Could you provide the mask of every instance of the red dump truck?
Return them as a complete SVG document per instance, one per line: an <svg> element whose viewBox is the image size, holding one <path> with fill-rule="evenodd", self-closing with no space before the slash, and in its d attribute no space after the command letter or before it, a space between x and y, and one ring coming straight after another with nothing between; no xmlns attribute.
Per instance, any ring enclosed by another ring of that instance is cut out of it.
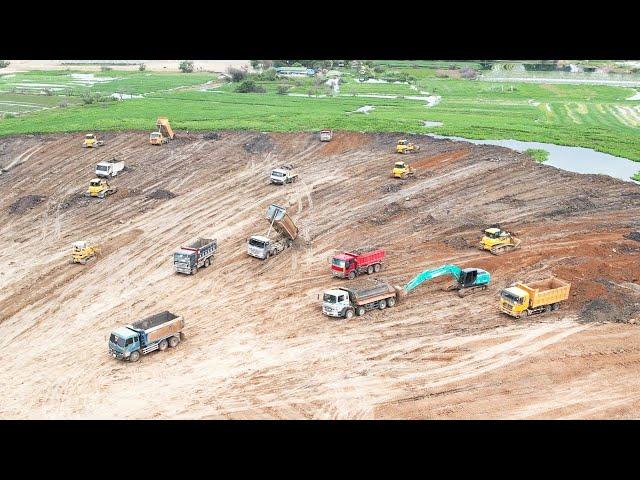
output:
<svg viewBox="0 0 640 480"><path fill-rule="evenodd" d="M376 273L380 271L382 267L382 262L385 256L385 249L374 249L376 250L344 252L334 256L331 263L332 274L338 277L352 279L356 276L365 272L368 274Z"/></svg>

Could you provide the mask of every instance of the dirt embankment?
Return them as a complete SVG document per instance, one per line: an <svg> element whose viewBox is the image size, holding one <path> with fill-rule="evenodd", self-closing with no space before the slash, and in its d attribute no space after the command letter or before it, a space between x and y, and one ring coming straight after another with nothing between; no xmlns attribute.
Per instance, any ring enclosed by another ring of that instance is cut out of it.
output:
<svg viewBox="0 0 640 480"><path fill-rule="evenodd" d="M178 140L160 147L148 146L146 132L112 133L104 147L94 150L81 149L81 135L20 136L1 139L0 166L10 166L0 177L0 234L0 383L4 384L1 418L296 418L638 417L640 384L635 373L639 358L640 274L640 188L603 176L581 176L536 163L521 154L502 148L415 137L422 148L416 155L395 155L396 135L336 132L333 141L323 144L313 134L266 134L251 132L178 133ZM388 254L381 273L353 281L354 285L378 279L401 285L423 270L450 263L490 270L493 282L487 292L462 299L443 290L446 280L422 285L393 309L374 311L349 323L322 316L316 295L340 282L329 275L329 262L334 251L382 245ZM150 354L133 366L106 356L106 337L112 329L166 308L186 318L186 340L178 348ZM533 281L553 275L572 281L572 295L560 311L519 322L497 312L498 290L514 281ZM264 213L270 202L285 206L300 228L300 238L291 249L265 263L246 255L245 242L249 235L268 231ZM212 266L192 276L176 276L171 266L171 253L196 236L217 237L219 248ZM128 170L111 181L119 191L104 200L82 198L97 162L115 157L124 160ZM496 223L520 236L523 248L498 258L475 248L483 228ZM84 239L100 246L100 256L85 266L68 264L71 242ZM301 181L287 186L269 185L268 174L275 165L295 164ZM414 163L417 175L404 181L390 178L393 162L400 158Z"/></svg>

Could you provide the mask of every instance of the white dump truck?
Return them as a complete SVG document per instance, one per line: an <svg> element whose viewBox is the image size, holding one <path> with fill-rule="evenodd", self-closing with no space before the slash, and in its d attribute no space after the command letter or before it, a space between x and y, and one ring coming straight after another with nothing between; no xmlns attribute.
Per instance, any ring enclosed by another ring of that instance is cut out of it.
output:
<svg viewBox="0 0 640 480"><path fill-rule="evenodd" d="M115 158L108 161L99 162L96 167L95 174L99 177L113 177L117 176L119 172L123 171L125 166L124 161L119 161Z"/></svg>
<svg viewBox="0 0 640 480"><path fill-rule="evenodd" d="M333 136L333 130L327 129L320 131L320 141L325 142L331 141L331 140Z"/></svg>
<svg viewBox="0 0 640 480"><path fill-rule="evenodd" d="M323 314L334 317L350 319L356 316L363 316L367 310L377 309L381 310L395 306L401 294L401 290L385 282L378 283L380 284L362 288L349 288L341 287L328 290L323 293L322 304L322 310Z"/></svg>
<svg viewBox="0 0 640 480"><path fill-rule="evenodd" d="M296 171L294 170L292 165L283 165L279 167L274 169L273 169L271 173L270 178L271 183L278 184L284 184L294 182L297 180L298 175Z"/></svg>
<svg viewBox="0 0 640 480"><path fill-rule="evenodd" d="M174 253L174 268L176 272L186 274L195 274L199 268L210 266L217 248L217 239L201 238L182 247Z"/></svg>
<svg viewBox="0 0 640 480"><path fill-rule="evenodd" d="M269 231L264 235L254 235L249 238L247 245L247 253L251 256L262 259L265 259L278 254L287 248L291 246L298 235L298 228L287 214L284 208L273 204L268 207L266 219L270 222ZM279 235L277 239L270 238L270 234L273 228Z"/></svg>

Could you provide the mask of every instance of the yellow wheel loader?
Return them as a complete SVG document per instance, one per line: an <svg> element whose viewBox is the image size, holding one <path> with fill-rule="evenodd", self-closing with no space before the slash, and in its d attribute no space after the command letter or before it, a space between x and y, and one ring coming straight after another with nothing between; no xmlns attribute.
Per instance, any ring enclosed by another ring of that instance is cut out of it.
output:
<svg viewBox="0 0 640 480"><path fill-rule="evenodd" d="M395 162L394 167L392 171L392 177L397 178L405 179L410 175L414 175L414 170L410 165L402 161L398 161L400 162Z"/></svg>
<svg viewBox="0 0 640 480"><path fill-rule="evenodd" d="M479 250L487 250L496 255L500 255L520 247L521 240L515 237L510 233L496 227L492 227L485 230L479 245Z"/></svg>
<svg viewBox="0 0 640 480"><path fill-rule="evenodd" d="M416 152L420 150L420 146L412 143L405 139L402 139L398 141L396 148L396 152L406 154Z"/></svg>
<svg viewBox="0 0 640 480"><path fill-rule="evenodd" d="M85 264L92 258L96 257L97 253L97 248L88 244L86 241L78 241L73 243L71 259L71 263L75 264L76 263Z"/></svg>

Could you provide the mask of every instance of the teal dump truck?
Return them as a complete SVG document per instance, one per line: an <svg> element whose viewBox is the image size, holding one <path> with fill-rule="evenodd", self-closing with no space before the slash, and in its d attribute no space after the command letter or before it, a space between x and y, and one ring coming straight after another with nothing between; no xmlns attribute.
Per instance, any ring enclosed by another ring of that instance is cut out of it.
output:
<svg viewBox="0 0 640 480"><path fill-rule="evenodd" d="M115 358L133 362L137 362L141 356L156 350L164 350L168 347L176 347L181 339L181 333L184 327L184 318L168 311L164 311L145 318L141 320L117 329L110 334L109 341L109 354Z"/></svg>

